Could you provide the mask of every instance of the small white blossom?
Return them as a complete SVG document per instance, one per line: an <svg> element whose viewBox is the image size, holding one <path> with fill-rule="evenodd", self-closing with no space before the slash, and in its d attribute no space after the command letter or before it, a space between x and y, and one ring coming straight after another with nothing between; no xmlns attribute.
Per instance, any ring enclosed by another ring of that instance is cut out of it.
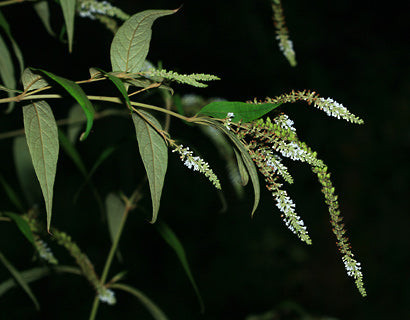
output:
<svg viewBox="0 0 410 320"><path fill-rule="evenodd" d="M295 209L295 205L292 200L288 196L286 191L282 190L278 190L272 193L276 201L276 205L281 212L283 212L282 218L288 228L295 234L299 236L299 238L309 244L312 243L308 234L306 226L304 225L304 221L296 214Z"/></svg>
<svg viewBox="0 0 410 320"><path fill-rule="evenodd" d="M206 162L198 156L193 156L193 152L189 150L189 147L184 148L183 145L177 145L172 152L177 152L180 154L180 158L188 168L194 171L198 171L204 174L214 185L218 189L222 189L218 178L213 172L208 163Z"/></svg>
<svg viewBox="0 0 410 320"><path fill-rule="evenodd" d="M100 301L104 302L110 305L112 305L116 303L116 299L113 291L109 289L103 288L99 294L98 296Z"/></svg>
<svg viewBox="0 0 410 320"><path fill-rule="evenodd" d="M295 132L296 130L297 129L293 127L294 123L286 114L281 114L274 119L275 123L279 125L281 128L290 130Z"/></svg>
<svg viewBox="0 0 410 320"><path fill-rule="evenodd" d="M356 261L356 260L346 255L342 258L342 259L344 263L348 276L354 277L356 279L362 277L361 267L361 263Z"/></svg>
<svg viewBox="0 0 410 320"><path fill-rule="evenodd" d="M87 18L85 17L92 19L92 20L96 19L96 14L105 15L110 15L109 11L113 9L113 6L107 1L98 2L96 1L86 1L81 4L79 12L80 17Z"/></svg>
<svg viewBox="0 0 410 320"><path fill-rule="evenodd" d="M229 129L230 131L230 126L232 121L232 117L233 119L235 115L233 114L235 113L230 112L226 114L228 115L226 116L224 124L228 131Z"/></svg>

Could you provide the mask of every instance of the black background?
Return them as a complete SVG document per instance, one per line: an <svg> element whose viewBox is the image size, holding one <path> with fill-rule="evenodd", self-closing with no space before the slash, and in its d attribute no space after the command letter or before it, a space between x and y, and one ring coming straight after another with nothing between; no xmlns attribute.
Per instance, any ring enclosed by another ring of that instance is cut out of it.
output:
<svg viewBox="0 0 410 320"><path fill-rule="evenodd" d="M218 195L203 176L188 171L171 152L159 217L170 225L184 245L192 270L205 302L206 312L201 316L195 295L175 255L145 218L150 209L149 192L142 201L145 210L136 210L131 214L120 245L125 264L114 263L111 274L124 270L128 271L126 281L151 297L171 319L243 319L249 314L281 309L280 319L301 319L282 304L290 301L313 315L334 317L340 319L405 319L408 315L409 288L408 211L409 183L408 154L410 144L409 73L408 9L361 1L287 1L283 4L298 63L297 68L291 68L278 49L269 0L205 1L185 2L179 13L157 20L154 25L149 59L155 63L161 61L164 68L184 73L208 73L218 75L222 80L212 83L205 90L175 85L178 94L191 93L240 101L278 95L294 89L310 89L343 104L366 122L361 126L338 121L303 103L282 106L295 122L300 138L313 148L329 166L356 259L362 262L367 298L360 297L351 278L347 277L331 231L326 207L322 200L320 188L308 166L287 162L296 181L288 190L307 226L313 241L313 246L303 245L284 225L269 193L263 189L261 205L251 220L252 188L247 186L245 199L238 199L229 184L223 161L199 131L175 121L171 127L171 134L197 149L221 177L228 205L226 213L220 213L221 204ZM112 34L96 21L76 18L74 51L69 55L66 45L48 35L28 3L1 8L23 53L26 65L45 69L74 80L86 79L91 65L110 70L109 51ZM53 224L71 235L93 262L97 272L101 272L110 244L108 234L90 190L85 190L76 205L70 198L82 183L81 176L69 158L61 150L55 188ZM93 181L103 195L120 189L128 195L143 176L143 168L138 155L131 122L119 118L96 121L92 136L77 146L86 164L91 168L98 154L108 145L118 145L117 152L99 170ZM57 275L31 284L42 308L38 314L21 288L12 290L0 298L0 315L2 319L58 319L87 318L94 292L82 277ZM36 266L30 246L8 223L0 226L0 249L19 270ZM124 293L117 293L118 303L114 307L100 306L98 319L150 319L149 315L136 299ZM115 1L116 5L131 14L147 9L172 9L182 5L177 1ZM19 191L12 156L11 139L0 143L0 173ZM21 109L17 106L12 115L0 115L0 131L4 132L22 127ZM52 26L58 31L62 23L62 15L55 3L52 7ZM55 102L56 119L65 117L70 103ZM51 243L62 264L73 264L71 258ZM0 192L1 210L15 210L4 194ZM7 270L0 266L0 281L8 277Z"/></svg>

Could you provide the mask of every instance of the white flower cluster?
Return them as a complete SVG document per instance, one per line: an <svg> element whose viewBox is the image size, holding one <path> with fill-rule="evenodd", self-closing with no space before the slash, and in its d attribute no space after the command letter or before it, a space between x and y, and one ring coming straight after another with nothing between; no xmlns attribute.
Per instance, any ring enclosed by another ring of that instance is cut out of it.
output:
<svg viewBox="0 0 410 320"><path fill-rule="evenodd" d="M96 18L95 14L108 15L106 14L111 15L109 13L113 8L113 6L107 1L98 2L96 1L86 1L81 4L79 12L80 17L87 18L87 17L93 20L97 19Z"/></svg>
<svg viewBox="0 0 410 320"><path fill-rule="evenodd" d="M347 255L344 255L342 259L346 269L348 276L354 277L356 279L360 278L363 276L361 270L361 263L356 261L356 260L351 257Z"/></svg>
<svg viewBox="0 0 410 320"><path fill-rule="evenodd" d="M284 190L278 190L272 193L276 201L276 205L281 212L283 212L282 218L286 225L293 233L298 235L302 240L309 244L311 243L311 241L306 229L307 229L305 225L303 220L296 214L295 209L295 205Z"/></svg>
<svg viewBox="0 0 410 320"><path fill-rule="evenodd" d="M36 247L41 258L45 260L51 264L57 264L58 262L56 258L54 256L51 250L45 242L41 240L36 240L35 243L36 243Z"/></svg>
<svg viewBox="0 0 410 320"><path fill-rule="evenodd" d="M283 38L285 37L277 34L276 39L279 40L279 47L280 49L286 57L289 56L294 56L295 54L293 47L293 43L291 40ZM288 37L286 36L285 36L286 38Z"/></svg>
<svg viewBox="0 0 410 320"><path fill-rule="evenodd" d="M281 114L274 119L275 123L279 125L281 128L290 130L296 132L296 128L293 127L294 123L286 114Z"/></svg>
<svg viewBox="0 0 410 320"><path fill-rule="evenodd" d="M289 183L293 183L293 179L289 172L288 171L287 167L282 163L282 158L278 155L269 150L264 150L261 152L265 157L265 164L270 167L272 168L273 173L277 172L277 174L283 177L285 181Z"/></svg>
<svg viewBox="0 0 410 320"><path fill-rule="evenodd" d="M297 160L304 161L305 158L307 154L307 152L300 147L295 141L288 143L281 141L276 148L284 157L290 158L293 160Z"/></svg>
<svg viewBox="0 0 410 320"><path fill-rule="evenodd" d="M208 163L206 162L198 156L193 156L193 152L189 150L189 147L184 148L183 145L179 145L171 152L177 152L180 154L180 158L188 168L194 171L198 171L204 174L214 185L217 189L221 189L220 183L217 177L210 168Z"/></svg>
<svg viewBox="0 0 410 320"><path fill-rule="evenodd" d="M99 296L99 300L106 303L110 305L112 305L116 303L116 299L113 291L109 289L105 288L103 288L99 293L98 298Z"/></svg>
<svg viewBox="0 0 410 320"><path fill-rule="evenodd" d="M232 121L232 117L233 118L235 117L234 113L230 112L228 112L226 117L225 120L224 124L228 131L229 129L230 131L230 126Z"/></svg>
<svg viewBox="0 0 410 320"><path fill-rule="evenodd" d="M332 116L338 118L336 119L344 118L343 116L349 113L349 112L346 107L330 98L325 99L323 97L319 98L319 102L316 102L316 106L317 105L323 109L328 116Z"/></svg>

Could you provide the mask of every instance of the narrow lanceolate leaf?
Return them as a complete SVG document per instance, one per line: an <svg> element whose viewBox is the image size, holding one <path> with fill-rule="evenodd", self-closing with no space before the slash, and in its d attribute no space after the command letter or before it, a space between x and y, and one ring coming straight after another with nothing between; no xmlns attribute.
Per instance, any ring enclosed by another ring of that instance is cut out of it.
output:
<svg viewBox="0 0 410 320"><path fill-rule="evenodd" d="M23 219L20 215L13 213L9 212L5 212L5 214L11 218L14 221L21 232L33 245L35 244L34 239L34 237L29 225L28 225L27 221Z"/></svg>
<svg viewBox="0 0 410 320"><path fill-rule="evenodd" d="M135 113L132 114L132 118L135 126L139 149L140 154L147 174L150 187L153 211L152 215L151 224L156 221L159 209L161 195L168 163L168 151L164 140L153 126L154 126L160 130L162 129L160 123L150 114L140 110L140 115Z"/></svg>
<svg viewBox="0 0 410 320"><path fill-rule="evenodd" d="M223 132L228 136L238 150L251 180L254 190L254 203L253 208L251 213L252 217L258 206L260 198L260 186L259 182L258 175L255 165L246 149L239 139L234 135L231 131L227 130L225 126L219 122L211 119L207 120L207 122L214 127Z"/></svg>
<svg viewBox="0 0 410 320"><path fill-rule="evenodd" d="M50 12L48 4L49 3L45 0L41 1L35 2L33 6L38 15L42 22L45 28L49 34L55 37L55 34L51 27L50 20Z"/></svg>
<svg viewBox="0 0 410 320"><path fill-rule="evenodd" d="M38 73L34 72L29 68L26 68L23 72L21 78L25 91L30 91L42 88L48 86L49 84L43 77L43 76Z"/></svg>
<svg viewBox="0 0 410 320"><path fill-rule="evenodd" d="M69 266L55 266L52 270L48 267L38 267L34 268L24 271L20 272L20 275L26 283L30 283L38 280L46 276L50 275L50 273L54 274L54 272L61 273L68 273L82 276L81 270L77 268ZM0 297L6 293L9 290L17 285L15 280L11 278L7 280L3 281L0 285Z"/></svg>
<svg viewBox="0 0 410 320"><path fill-rule="evenodd" d="M240 153L235 149L234 150L237 162L238 168L241 178L241 183L244 187L245 186L247 185L249 180L249 176L246 168L244 164Z"/></svg>
<svg viewBox="0 0 410 320"><path fill-rule="evenodd" d="M72 47L74 31L74 25L75 11L76 1L74 0L60 0L61 7L62 9L65 22L66 29L68 37L69 52L72 52Z"/></svg>
<svg viewBox="0 0 410 320"><path fill-rule="evenodd" d="M99 71L107 77L117 88L125 102L130 110L132 110L131 106L131 102L127 93L127 89L126 89L122 80L115 76L98 68L94 68Z"/></svg>
<svg viewBox="0 0 410 320"><path fill-rule="evenodd" d="M176 10L147 10L136 14L132 16L120 27L115 35L111 45L110 54L112 67L113 71L119 71L131 73L139 72L143 65L149 50L149 46L152 33L152 25L157 18L175 13L178 9Z"/></svg>
<svg viewBox="0 0 410 320"><path fill-rule="evenodd" d="M19 284L31 299L33 302L37 310L41 309L40 308L39 304L36 298L25 280L21 275L19 271L6 259L4 255L0 252L0 261L7 269L13 277L15 281Z"/></svg>
<svg viewBox="0 0 410 320"><path fill-rule="evenodd" d="M25 210L23 205L22 202L17 194L14 190L7 182L0 173L0 184L2 187L2 188L7 195L9 199L19 211L24 212Z"/></svg>
<svg viewBox="0 0 410 320"><path fill-rule="evenodd" d="M111 287L109 288L122 290L131 294L140 300L140 301L147 309L155 320L168 320L168 319L161 309L149 298L142 292L128 285L119 283L115 283L110 286Z"/></svg>
<svg viewBox="0 0 410 320"><path fill-rule="evenodd" d="M157 224L157 229L160 234L163 238L168 244L175 252L183 268L186 273L188 278L192 285L199 301L202 314L204 311L204 304L198 288L189 266L189 264L186 256L185 251L181 243L176 235L168 225L162 222Z"/></svg>
<svg viewBox="0 0 410 320"><path fill-rule="evenodd" d="M250 104L242 102L228 101L215 101L205 106L199 111L198 115L205 115L213 117L222 119L226 118L228 113L233 113L234 115L231 121L236 123L240 121L247 123L259 118L268 113L279 106L281 103L272 104L274 103Z"/></svg>
<svg viewBox="0 0 410 320"><path fill-rule="evenodd" d="M14 68L12 59L8 49L0 33L0 79L5 86L10 89L15 89L16 83L14 76ZM15 103L10 102L7 112L11 111ZM8 92L8 96L10 97L14 96L14 92Z"/></svg>
<svg viewBox="0 0 410 320"><path fill-rule="evenodd" d="M13 48L13 50L19 64L20 70L20 72L23 72L24 66L24 62L22 53L19 47L13 37L8 23L1 11L0 12L0 26L3 28L9 39Z"/></svg>
<svg viewBox="0 0 410 320"><path fill-rule="evenodd" d="M121 226L121 222L126 211L125 205L123 201L116 195L111 192L107 197L105 203L106 205L107 219L111 240L114 241Z"/></svg>
<svg viewBox="0 0 410 320"><path fill-rule="evenodd" d="M88 136L92 128L94 117L95 112L93 107L91 103L86 95L79 85L72 81L59 76L55 75L50 72L44 70L31 68L32 70L41 72L62 86L80 105L82 107L87 119L87 123L85 133L84 131L80 137L80 141L85 140Z"/></svg>
<svg viewBox="0 0 410 320"><path fill-rule="evenodd" d="M70 124L67 127L67 137L69 141L73 144L75 144L78 139L78 137L85 122L86 122L86 118L84 113L80 105L76 103L71 107L71 108L68 114L68 115L67 119Z"/></svg>
<svg viewBox="0 0 410 320"><path fill-rule="evenodd" d="M57 126L51 109L47 102L40 100L32 103L23 107L24 125L27 142L35 171L40 184L45 202L47 215L47 228L49 231L52 214L53 190L59 149L58 134Z"/></svg>

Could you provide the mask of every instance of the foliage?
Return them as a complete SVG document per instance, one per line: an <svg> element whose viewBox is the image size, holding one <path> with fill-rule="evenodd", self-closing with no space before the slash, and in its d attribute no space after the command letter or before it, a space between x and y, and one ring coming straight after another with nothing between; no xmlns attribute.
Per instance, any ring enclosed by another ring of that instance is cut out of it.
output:
<svg viewBox="0 0 410 320"><path fill-rule="evenodd" d="M45 70L34 68L22 70L23 91L16 90L15 72L10 52L4 40L0 37L0 75L4 84L0 88L9 95L0 102L9 104L9 113L22 106L25 137L34 170L40 185L45 204L46 224L43 220L43 210L35 207L25 211L12 187L0 176L3 188L21 214L2 212L0 218L3 223L14 221L21 232L32 244L39 257L47 262L47 268L18 271L0 252L0 259L18 284L25 290L37 307L38 303L27 283L50 274L50 270L80 274L92 285L96 293L90 317L94 320L100 302L116 304L115 290L123 290L137 297L156 319L166 319L164 313L140 291L119 281L124 277L121 273L107 281L111 265L118 248L120 237L129 213L140 203L143 181L129 197L112 191L105 197L105 208L99 193L89 180L99 165L116 150L107 148L89 173L86 168L72 140L78 133L78 123L86 123L86 127L79 140L84 141L91 135L94 121L100 118L117 114L128 116L134 125L139 154L144 165L151 195L152 211L150 222L155 223L160 213L160 203L168 165L168 148L177 153L185 166L204 175L218 190L222 189L221 181L208 163L169 134L170 118L177 118L189 125L199 126L225 157L233 177L232 182L238 190L251 181L255 199L250 215L255 213L260 201L259 170L286 226L307 245L312 243L306 227L284 185L294 181L284 162L284 158L307 163L318 177L330 215L330 220L347 274L354 278L361 294L366 297L360 264L353 256L342 220L337 197L326 165L308 145L299 139L292 121L279 106L303 100L333 117L362 125L363 120L349 112L343 105L330 98L325 99L310 91L294 91L261 101L257 100L247 102L215 100L192 112L188 105L171 96L173 82L204 88L204 82L218 80L217 76L206 74L183 74L154 67L146 60L151 38L151 28L156 19L176 13L178 10L148 10L129 16L105 1L61 1L60 3L64 18L69 50L73 51L74 15L99 20L115 33L110 50L111 72L106 72L99 68L90 68L90 78L79 81L70 80ZM60 146L67 152L92 188L101 210L107 214L108 227L112 244L102 274L98 276L91 261L67 233L60 231L52 225L54 186ZM71 123L75 131L69 139L58 129L59 125L54 116L54 99L71 99L77 103L70 112L81 109L84 114ZM159 233L175 251L197 295L202 309L203 303L182 245L175 233L162 222L158 227ZM280 48L292 66L296 65L295 55L286 29L280 0L272 2ZM62 266L46 244L50 240L61 246L73 257L78 268ZM88 95L81 85L108 81L116 91L116 96ZM22 56L4 16L0 14L0 23L6 34L22 69ZM165 107L144 103L135 98L149 91L160 94L166 103ZM52 33L46 2L35 3L36 9L48 31ZM0 294L4 294L14 283L4 279ZM101 111L93 105L97 100L111 106ZM115 19L125 20L121 27L117 28ZM121 110L111 104L119 104Z"/></svg>

